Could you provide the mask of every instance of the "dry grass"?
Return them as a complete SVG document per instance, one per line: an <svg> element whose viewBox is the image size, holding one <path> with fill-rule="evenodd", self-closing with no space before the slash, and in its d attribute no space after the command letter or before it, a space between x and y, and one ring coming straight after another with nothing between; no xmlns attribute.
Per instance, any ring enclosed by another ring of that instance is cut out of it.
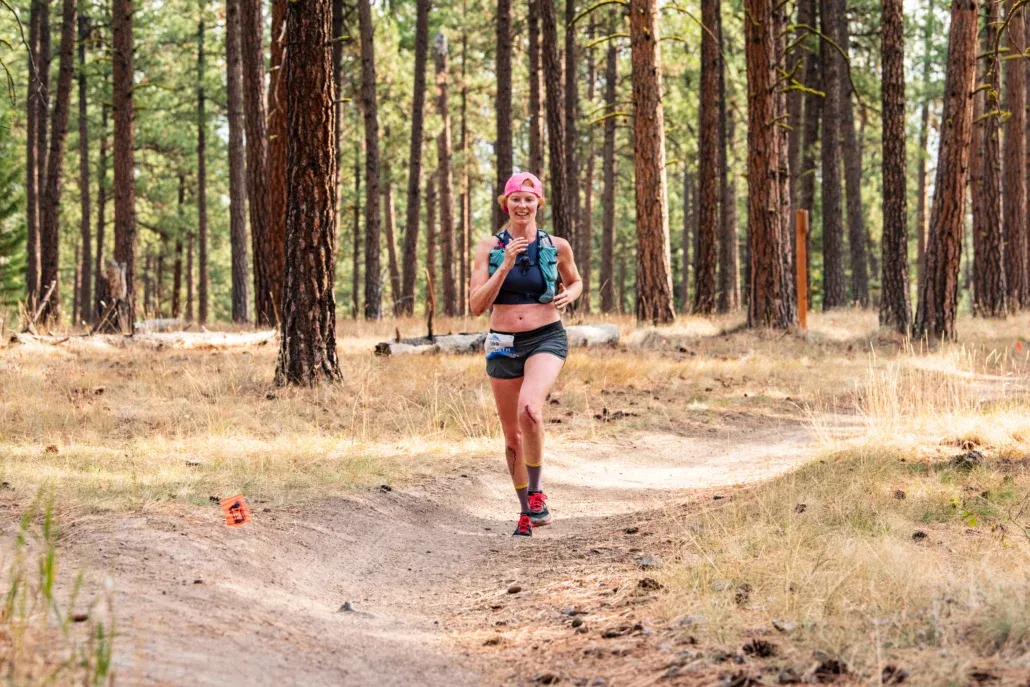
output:
<svg viewBox="0 0 1030 687"><path fill-rule="evenodd" d="M980 662L1011 669L1030 667L1030 411L1027 356L1004 341L1013 331L999 326L1002 337L943 347L931 353L870 351L864 372L835 393L816 392L808 408L825 441L823 458L792 473L752 489L727 505L702 509L682 524L684 563L667 573L671 592L664 610L671 615L698 614L707 617L704 633L713 641L735 642L771 627L774 618L795 623L799 629L784 639L792 658L810 662L814 651L844 661L862 680L878 684L886 664L904 665L914 684L967 684L969 671ZM984 463L973 466L950 463L951 458L973 448L984 455ZM855 416L847 436L839 431L840 414ZM745 584L751 588L746 600L739 595Z"/></svg>

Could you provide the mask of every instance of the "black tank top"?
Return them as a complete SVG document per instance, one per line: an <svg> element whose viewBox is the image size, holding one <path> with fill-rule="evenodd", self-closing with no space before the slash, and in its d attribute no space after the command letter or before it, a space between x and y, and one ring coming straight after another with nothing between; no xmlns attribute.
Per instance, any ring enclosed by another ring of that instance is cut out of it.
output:
<svg viewBox="0 0 1030 687"><path fill-rule="evenodd" d="M543 273L538 264L538 250L541 233L538 231L536 240L529 244L526 251L518 256L514 266L507 274L496 299L493 304L504 305L511 305L539 303L539 297L545 293L547 288ZM511 240L511 236L506 229L500 237L501 244L506 245Z"/></svg>

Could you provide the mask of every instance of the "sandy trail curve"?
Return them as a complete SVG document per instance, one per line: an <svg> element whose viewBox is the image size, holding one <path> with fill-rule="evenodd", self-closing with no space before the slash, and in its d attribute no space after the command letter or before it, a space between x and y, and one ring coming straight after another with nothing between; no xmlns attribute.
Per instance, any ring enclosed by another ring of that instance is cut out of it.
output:
<svg viewBox="0 0 1030 687"><path fill-rule="evenodd" d="M211 513L184 510L177 515L91 516L67 525L63 539L65 569L82 569L94 589L109 575L113 584L120 637L115 651L119 684L218 685L484 685L475 661L456 649L446 633L448 612L465 606L484 581L502 580L511 572L500 567L512 546L532 547L532 542L511 542L514 511L512 490L499 456L496 464L410 488L368 492L323 502L307 509L279 509L267 514L255 503L255 521L241 529L213 526ZM797 424L743 431L735 428L701 437L631 432L607 443L550 441L544 477L556 523L537 531L538 537L564 538L603 528L607 516L651 509L701 488L744 483L770 477L797 465L812 454L812 433ZM348 600L358 612L337 611Z"/></svg>

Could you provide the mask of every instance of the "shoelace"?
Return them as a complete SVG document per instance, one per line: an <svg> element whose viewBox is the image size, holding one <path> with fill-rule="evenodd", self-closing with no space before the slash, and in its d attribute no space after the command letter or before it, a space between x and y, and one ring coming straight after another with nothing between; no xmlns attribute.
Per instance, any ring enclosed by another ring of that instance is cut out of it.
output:
<svg viewBox="0 0 1030 687"><path fill-rule="evenodd" d="M524 514L520 516L518 523L517 530L521 532L532 530L532 526L528 515Z"/></svg>
<svg viewBox="0 0 1030 687"><path fill-rule="evenodd" d="M546 495L541 492L529 495L529 503L532 511L541 511L545 506L547 499Z"/></svg>

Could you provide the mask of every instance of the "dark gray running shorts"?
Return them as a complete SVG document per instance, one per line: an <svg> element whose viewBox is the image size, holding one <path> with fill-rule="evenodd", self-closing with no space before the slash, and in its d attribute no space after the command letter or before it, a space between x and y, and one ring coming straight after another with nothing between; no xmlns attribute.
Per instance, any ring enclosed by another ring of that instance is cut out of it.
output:
<svg viewBox="0 0 1030 687"><path fill-rule="evenodd" d="M565 360L568 355L569 346L567 334L561 320L533 330L525 332L496 332L503 334L513 334L516 357L508 357L504 356L486 360L486 369L489 377L500 379L514 379L523 377L525 361L536 354L548 353Z"/></svg>

